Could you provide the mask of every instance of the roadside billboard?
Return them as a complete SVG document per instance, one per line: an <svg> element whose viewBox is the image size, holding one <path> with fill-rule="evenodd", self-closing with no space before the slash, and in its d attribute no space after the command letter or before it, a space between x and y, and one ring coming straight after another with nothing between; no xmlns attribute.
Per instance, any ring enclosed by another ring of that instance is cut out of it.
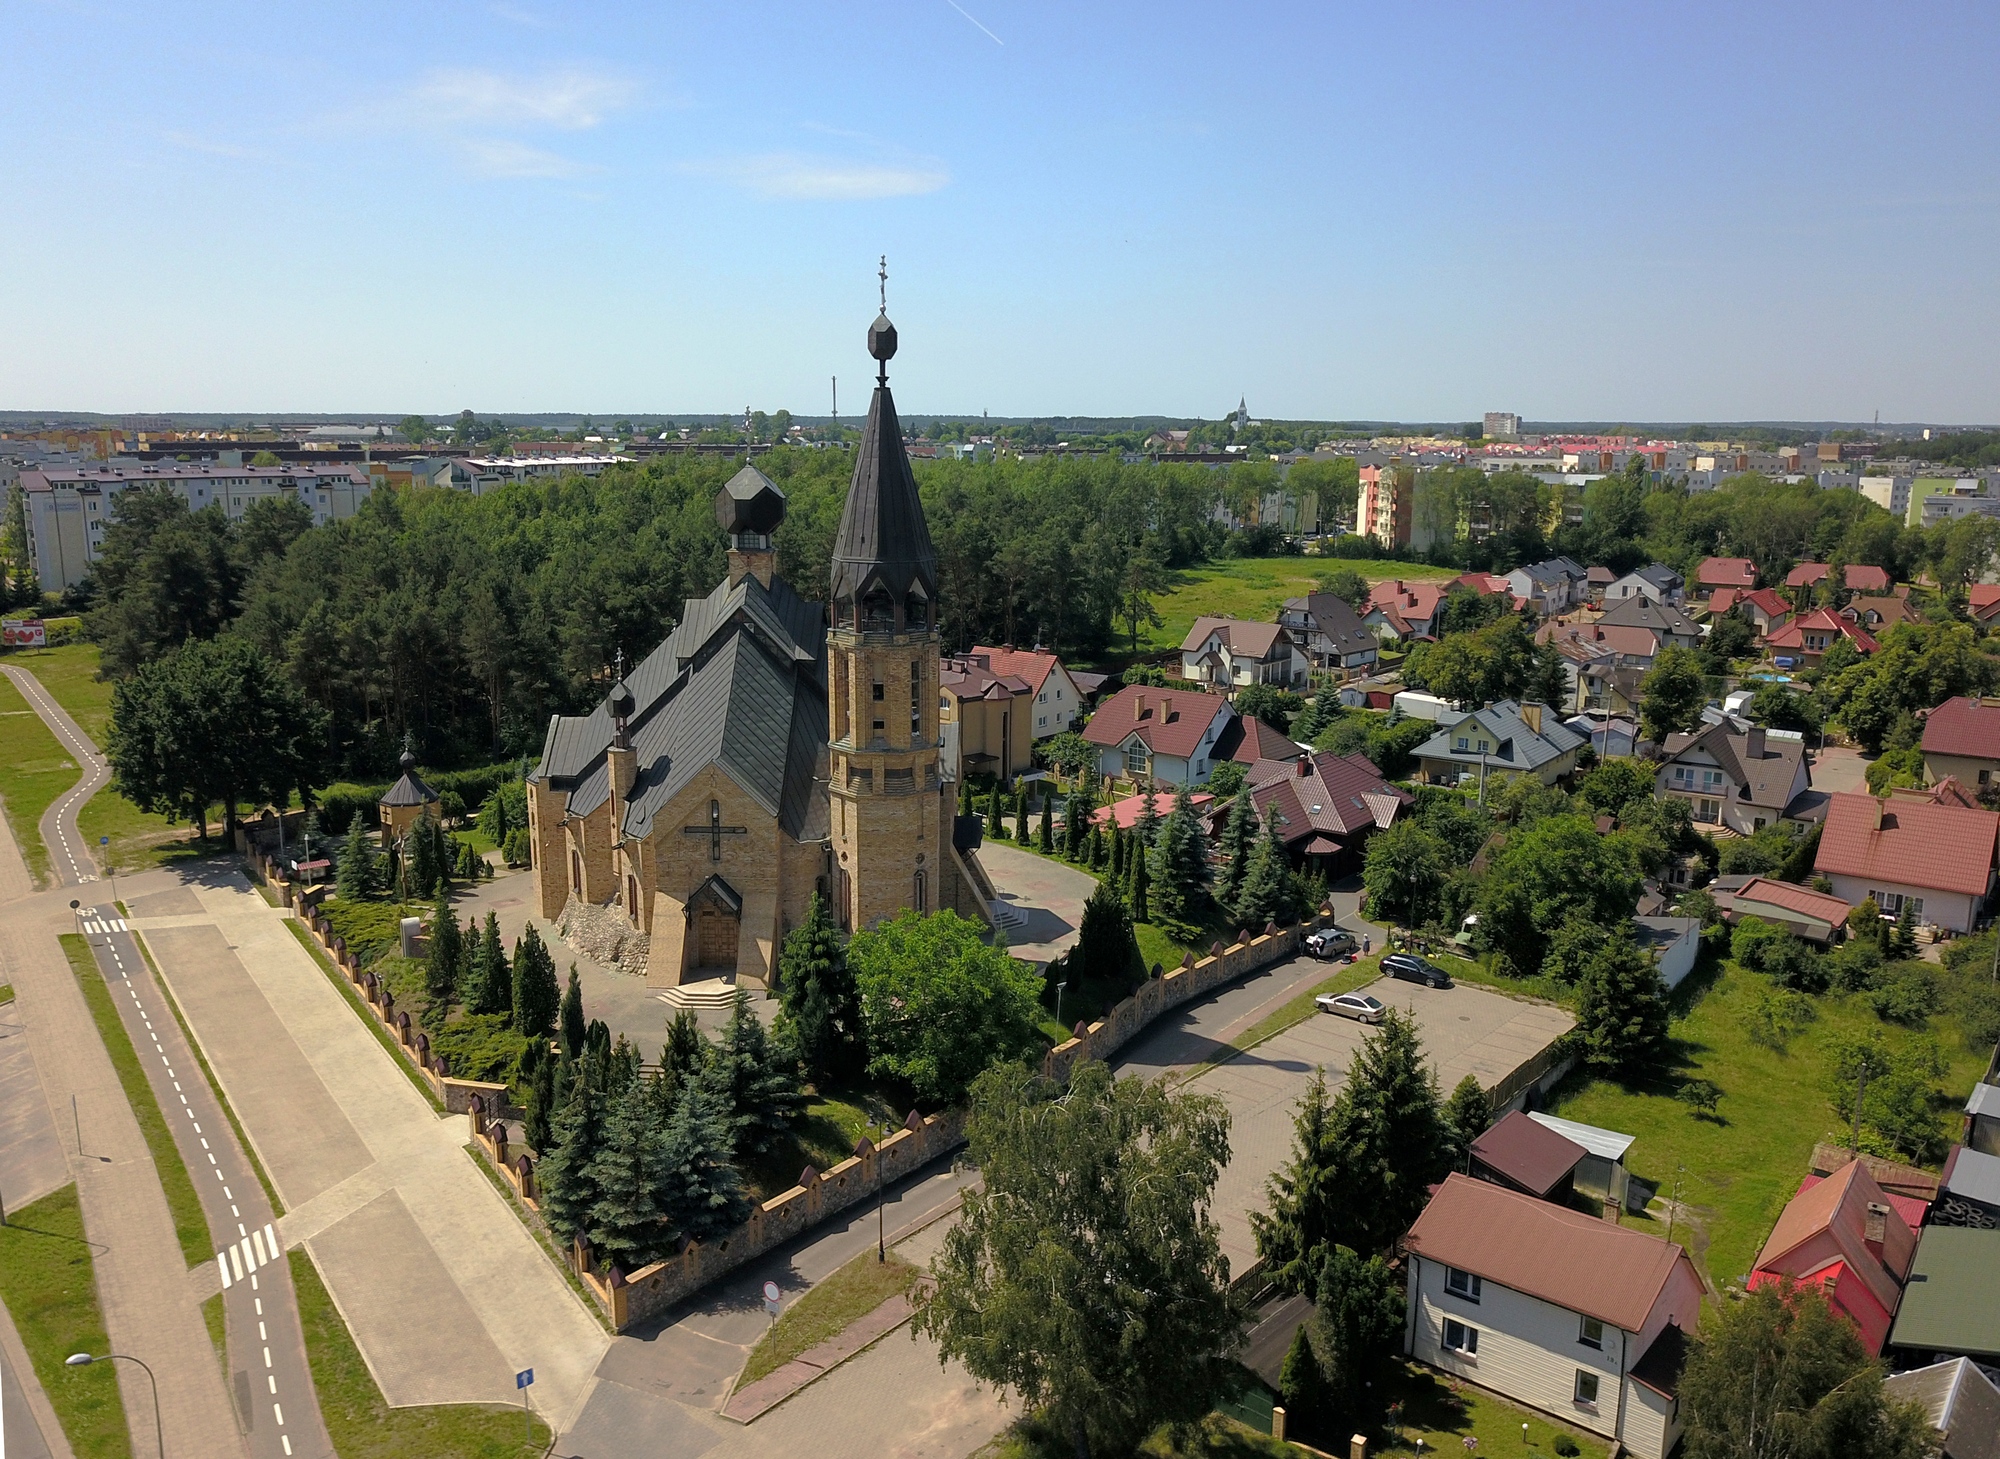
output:
<svg viewBox="0 0 2000 1459"><path fill-rule="evenodd" d="M0 646L10 647L47 647L47 637L45 621L39 618L27 619L8 618L0 620Z"/></svg>

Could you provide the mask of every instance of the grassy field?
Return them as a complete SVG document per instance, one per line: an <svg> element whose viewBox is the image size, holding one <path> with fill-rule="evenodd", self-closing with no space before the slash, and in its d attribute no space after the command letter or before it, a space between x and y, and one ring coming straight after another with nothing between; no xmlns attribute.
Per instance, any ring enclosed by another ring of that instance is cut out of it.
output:
<svg viewBox="0 0 2000 1459"><path fill-rule="evenodd" d="M102 976L83 936L71 933L59 939L145 1139L164 1190L179 1243L190 1267L211 1260L216 1248L201 1204L164 1114L151 1087L113 1001L113 992Z"/></svg>
<svg viewBox="0 0 2000 1459"><path fill-rule="evenodd" d="M288 1253L309 1360L320 1406L335 1451L345 1459L512 1459L542 1455L552 1440L550 1429L538 1417L526 1424L520 1410L505 1406L461 1404L392 1408L387 1405L307 1252L297 1248Z"/></svg>
<svg viewBox="0 0 2000 1459"><path fill-rule="evenodd" d="M1309 557L1286 557L1263 559L1232 559L1178 572L1174 587L1154 603L1164 621L1161 627L1141 632L1140 653L1145 654L1179 648L1197 617L1208 615L1232 617L1253 621L1272 621L1282 602L1311 590L1318 576L1349 568L1371 582L1397 578L1409 580L1455 577L1453 569L1381 560L1355 560ZM1130 643L1122 634L1115 641L1121 651Z"/></svg>
<svg viewBox="0 0 2000 1459"><path fill-rule="evenodd" d="M1637 1136L1626 1165L1667 1199L1679 1178L1682 1203L1692 1207L1693 1232L1684 1219L1674 1231L1719 1286L1738 1281L1749 1269L1784 1204L1795 1192L1816 1142L1829 1136L1845 1144L1846 1133L1829 1105L1824 1082L1828 1048L1839 1035L1878 1029L1896 1050L1920 1035L1878 1019L1858 995L1826 994L1815 999L1819 1017L1780 1052L1749 1038L1750 1013L1770 983L1763 976L1726 962L1710 972L1697 972L1676 991L1672 1031L1679 1067L1656 1087L1632 1087L1575 1073L1559 1087L1549 1107L1556 1114ZM1953 1019L1934 1017L1931 1030L1951 1065L1945 1084L1948 1100L1960 1103L1986 1067L1983 1056L1968 1052ZM1671 1094L1678 1082L1698 1075L1713 1081L1723 1090L1716 1119L1698 1118ZM1657 1217L1630 1217L1629 1223L1665 1235L1664 1212Z"/></svg>
<svg viewBox="0 0 2000 1459"><path fill-rule="evenodd" d="M15 650L4 658L11 666L28 669L96 745L104 745L109 725L112 683L98 678L99 650L95 644L78 643L45 649Z"/></svg>
<svg viewBox="0 0 2000 1459"><path fill-rule="evenodd" d="M0 675L0 797L15 840L38 886L48 884L49 853L40 836L39 823L47 807L78 781L79 766L30 707L10 678Z"/></svg>
<svg viewBox="0 0 2000 1459"><path fill-rule="evenodd" d="M128 1459L131 1451L124 1410L112 1364L67 1368L64 1359L74 1352L108 1353L108 1340L95 1288L91 1248L86 1240L76 1188L72 1184L10 1214L8 1224L0 1228L0 1296L19 1331L31 1363L78 1459Z"/></svg>
<svg viewBox="0 0 2000 1459"><path fill-rule="evenodd" d="M878 1262L875 1253L867 1251L812 1287L783 1313L750 1354L736 1384L739 1389L771 1373L785 1361L834 1336L893 1297L907 1291L917 1274L917 1268L891 1252L885 1262Z"/></svg>

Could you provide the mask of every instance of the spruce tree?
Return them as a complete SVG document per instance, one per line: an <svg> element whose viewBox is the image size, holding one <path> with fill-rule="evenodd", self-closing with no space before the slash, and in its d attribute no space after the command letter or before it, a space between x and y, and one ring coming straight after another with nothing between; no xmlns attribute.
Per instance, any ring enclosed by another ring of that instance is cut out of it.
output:
<svg viewBox="0 0 2000 1459"><path fill-rule="evenodd" d="M1013 833L1016 843L1025 847L1028 843L1027 797L1025 789L1017 789L1014 793L1014 824Z"/></svg>
<svg viewBox="0 0 2000 1459"><path fill-rule="evenodd" d="M761 1156L769 1152L792 1131L806 1104L793 1071L773 1048L746 990L737 990L731 1018L715 1056L721 1068L718 1078L727 1086L734 1148L739 1154Z"/></svg>
<svg viewBox="0 0 2000 1459"><path fill-rule="evenodd" d="M1894 924L1891 942L1891 955L1896 960L1913 960L1921 954L1916 934L1916 922L1913 899L1905 896Z"/></svg>
<svg viewBox="0 0 2000 1459"><path fill-rule="evenodd" d="M1640 1076L1656 1064L1665 1052L1668 1024L1664 986L1652 958L1637 946L1630 924L1614 929L1606 944L1587 964L1578 986L1577 1021L1586 1065L1596 1073L1628 1078Z"/></svg>
<svg viewBox="0 0 2000 1459"><path fill-rule="evenodd" d="M586 1029L578 971L574 962L569 971L567 986L562 999L559 1017L559 1036L564 1050L573 1058L581 1053Z"/></svg>
<svg viewBox="0 0 2000 1459"><path fill-rule="evenodd" d="M1287 923L1293 916L1292 875L1287 854L1278 829L1278 815L1274 806L1266 817L1264 832L1250 851L1233 908L1238 923L1259 932L1266 923Z"/></svg>
<svg viewBox="0 0 2000 1459"><path fill-rule="evenodd" d="M460 939L455 985L455 1000L471 1009L476 1002L480 988L480 957L483 944L480 928L475 915L469 915Z"/></svg>
<svg viewBox="0 0 2000 1459"><path fill-rule="evenodd" d="M1080 921L1078 940L1064 964L1082 982L1096 982L1113 986L1133 982L1142 973L1141 960L1127 907L1108 884L1100 883L1086 901Z"/></svg>
<svg viewBox="0 0 2000 1459"><path fill-rule="evenodd" d="M603 1144L604 1124L600 1097L581 1079L552 1122L550 1145L537 1170L543 1216L550 1228L566 1242L586 1234L599 1194L593 1174L596 1158Z"/></svg>
<svg viewBox="0 0 2000 1459"><path fill-rule="evenodd" d="M1045 855L1053 854L1054 848L1052 807L1053 796L1045 792L1041 801L1037 840L1038 849Z"/></svg>
<svg viewBox="0 0 2000 1459"><path fill-rule="evenodd" d="M1216 890L1217 899L1223 906L1233 909L1240 891L1247 867L1249 855L1255 844L1256 826L1254 805L1248 788L1238 792L1233 802L1218 845L1222 860L1222 879Z"/></svg>
<svg viewBox="0 0 2000 1459"><path fill-rule="evenodd" d="M662 1051L662 1065L682 1083L691 1082L707 1064L710 1047L692 1011L683 1008L671 1021Z"/></svg>
<svg viewBox="0 0 2000 1459"><path fill-rule="evenodd" d="M825 898L814 894L804 922L787 936L780 956L780 1033L793 1044L809 1079L821 1092L859 1077L866 1060L865 1030L856 982L846 960L846 947Z"/></svg>
<svg viewBox="0 0 2000 1459"><path fill-rule="evenodd" d="M342 901L360 901L375 896L381 886L379 862L373 840L361 812L356 812L339 856L336 877L336 894Z"/></svg>
<svg viewBox="0 0 2000 1459"><path fill-rule="evenodd" d="M1122 885L1125 877L1126 838L1123 832L1117 829L1114 823L1110 833L1110 875L1113 882Z"/></svg>
<svg viewBox="0 0 2000 1459"><path fill-rule="evenodd" d="M750 1206L731 1160L732 1146L726 1093L708 1076L688 1081L681 1089L663 1140L662 1214L672 1229L694 1241L710 1242L726 1234L747 1219Z"/></svg>
<svg viewBox="0 0 2000 1459"><path fill-rule="evenodd" d="M1150 921L1148 857L1144 843L1136 835L1128 852L1128 901L1134 922Z"/></svg>
<svg viewBox="0 0 2000 1459"><path fill-rule="evenodd" d="M1185 784L1177 789L1172 809L1161 825L1154 857L1152 894L1153 906L1162 920L1184 927L1199 924L1205 912L1210 872L1206 832Z"/></svg>
<svg viewBox="0 0 2000 1459"><path fill-rule="evenodd" d="M500 936L495 913L489 911L478 945L475 961L475 992L470 1001L472 1012L480 1014L512 1014L512 975Z"/></svg>
<svg viewBox="0 0 2000 1459"><path fill-rule="evenodd" d="M1467 1074L1454 1090L1444 1109L1444 1118L1451 1131L1454 1151L1453 1167L1468 1175L1467 1158L1472 1144L1492 1123L1491 1100L1475 1075Z"/></svg>
<svg viewBox="0 0 2000 1459"><path fill-rule="evenodd" d="M525 1037L546 1039L554 1031L561 998L553 958L531 922L516 946L513 960L511 998L515 1030Z"/></svg>
<svg viewBox="0 0 2000 1459"><path fill-rule="evenodd" d="M540 1156L550 1150L557 1099L557 1081L559 1060L553 1055L547 1055L539 1061L528 1084L524 1128L524 1137L528 1146Z"/></svg>
<svg viewBox="0 0 2000 1459"><path fill-rule="evenodd" d="M1150 780L1146 784L1134 827L1136 843L1145 851L1149 851L1156 843L1160 820L1157 810L1155 789Z"/></svg>
<svg viewBox="0 0 2000 1459"><path fill-rule="evenodd" d="M1095 798L1079 786L1071 791L1066 801L1064 835L1066 857L1073 862L1087 861L1090 856L1090 839L1094 826Z"/></svg>
<svg viewBox="0 0 2000 1459"><path fill-rule="evenodd" d="M1000 783L996 779L988 798L986 833L989 838L997 840L1003 837L1003 821Z"/></svg>
<svg viewBox="0 0 2000 1459"><path fill-rule="evenodd" d="M464 939L448 901L441 896L433 913L431 935L425 973L426 994L432 1005L441 1007L451 1002L456 989Z"/></svg>
<svg viewBox="0 0 2000 1459"><path fill-rule="evenodd" d="M1278 1386L1285 1411L1287 1437L1320 1436L1327 1419L1325 1383L1320 1362L1309 1337L1309 1324L1303 1322L1296 1331L1281 1367Z"/></svg>
<svg viewBox="0 0 2000 1459"><path fill-rule="evenodd" d="M588 1172L597 1192L587 1224L588 1240L600 1259L629 1273L657 1258L667 1243L669 1231L663 1220L662 1198L669 1178L664 1127L644 1086L634 1080L617 1093L609 1103L602 1142Z"/></svg>
<svg viewBox="0 0 2000 1459"><path fill-rule="evenodd" d="M1086 862L1093 871L1102 871L1105 867L1107 854L1104 835L1101 827L1093 823L1088 832Z"/></svg>

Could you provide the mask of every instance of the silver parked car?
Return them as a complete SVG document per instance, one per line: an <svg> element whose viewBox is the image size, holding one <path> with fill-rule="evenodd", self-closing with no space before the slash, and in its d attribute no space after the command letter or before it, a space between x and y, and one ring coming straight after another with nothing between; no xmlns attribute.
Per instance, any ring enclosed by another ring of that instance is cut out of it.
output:
<svg viewBox="0 0 2000 1459"><path fill-rule="evenodd" d="M1338 994L1321 994L1314 1001L1321 1011L1347 1017L1368 1024L1381 1023L1385 1013L1385 1006L1374 997L1360 993L1349 992Z"/></svg>

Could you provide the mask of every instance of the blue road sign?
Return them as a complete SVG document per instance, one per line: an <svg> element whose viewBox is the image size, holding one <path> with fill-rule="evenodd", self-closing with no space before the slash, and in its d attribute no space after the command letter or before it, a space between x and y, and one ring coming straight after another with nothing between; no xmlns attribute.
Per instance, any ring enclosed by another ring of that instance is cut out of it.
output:
<svg viewBox="0 0 2000 1459"><path fill-rule="evenodd" d="M100 835L100 846L108 846L109 839L108 835Z"/></svg>
<svg viewBox="0 0 2000 1459"><path fill-rule="evenodd" d="M519 1372L515 1375L517 1389L524 1389L534 1383L534 1370L530 1368Z"/></svg>

